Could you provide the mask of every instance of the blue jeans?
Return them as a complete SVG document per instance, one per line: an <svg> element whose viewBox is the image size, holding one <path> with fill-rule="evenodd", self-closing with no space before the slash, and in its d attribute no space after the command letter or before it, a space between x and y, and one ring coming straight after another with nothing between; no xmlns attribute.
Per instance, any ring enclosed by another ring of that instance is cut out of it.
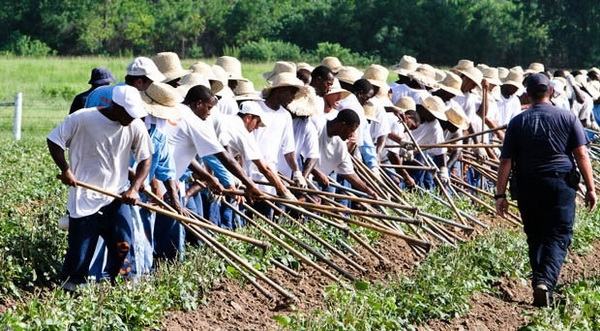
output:
<svg viewBox="0 0 600 331"><path fill-rule="evenodd" d="M59 277L63 281L69 281L77 284L86 283L90 264L100 235L104 239L108 255L107 262L107 270L111 281L115 280L122 267L129 269L124 263L133 241L133 229L131 221L131 211L130 206L122 204L120 200L115 200L108 205L103 207L95 214L80 218L69 218L68 247Z"/></svg>
<svg viewBox="0 0 600 331"><path fill-rule="evenodd" d="M557 175L545 177L519 175L517 179L518 183L518 206L521 213L528 244L530 264L533 274L532 286L542 283L546 284L551 290L555 287L565 258L572 240L575 211L575 190L568 187L562 175Z"/></svg>

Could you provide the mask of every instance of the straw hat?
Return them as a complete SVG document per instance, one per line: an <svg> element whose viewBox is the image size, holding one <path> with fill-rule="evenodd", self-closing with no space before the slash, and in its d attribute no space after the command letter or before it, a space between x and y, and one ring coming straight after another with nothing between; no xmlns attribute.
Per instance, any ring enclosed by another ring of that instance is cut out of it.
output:
<svg viewBox="0 0 600 331"><path fill-rule="evenodd" d="M260 101L265 100L260 96L260 92L255 90L254 85L251 81L240 81L233 92L234 92L234 100L239 101L247 100Z"/></svg>
<svg viewBox="0 0 600 331"><path fill-rule="evenodd" d="M362 78L366 79L370 82L375 86L379 87L381 91L381 89L389 89L389 85L387 84L387 80L389 72L386 68L380 65L376 64L371 64L365 71Z"/></svg>
<svg viewBox="0 0 600 331"><path fill-rule="evenodd" d="M196 62L190 67L191 73L198 73L202 75L208 79L210 83L210 87L212 92L216 94L222 90L224 86L223 82L216 77L213 71L211 66L203 62Z"/></svg>
<svg viewBox="0 0 600 331"><path fill-rule="evenodd" d="M326 95L331 95L337 93L341 93L341 98L339 99L343 99L347 97L351 94L351 92L342 88L338 79L339 78L334 78L334 81Z"/></svg>
<svg viewBox="0 0 600 331"><path fill-rule="evenodd" d="M465 59L461 59L457 64L457 65L453 67L450 71L457 73L466 71L469 67L470 68L474 67L474 62L470 60Z"/></svg>
<svg viewBox="0 0 600 331"><path fill-rule="evenodd" d="M377 105L370 100L362 107L364 108L365 116L366 119L374 122L379 123L379 121L376 117L376 113L377 109Z"/></svg>
<svg viewBox="0 0 600 331"><path fill-rule="evenodd" d="M461 106L453 102L450 107L446 112L446 116L449 122L461 130L465 130L469 128L469 122L468 118Z"/></svg>
<svg viewBox="0 0 600 331"><path fill-rule="evenodd" d="M524 90L524 87L522 83L524 78L522 73L516 70L511 69L503 82L503 84L508 84L516 87L520 90Z"/></svg>
<svg viewBox="0 0 600 331"><path fill-rule="evenodd" d="M420 103L426 109L433 115L437 118L443 120L447 120L446 111L449 107L445 105L442 99L436 96L430 96L426 98L421 98ZM478 70L475 67L474 69Z"/></svg>
<svg viewBox="0 0 600 331"><path fill-rule="evenodd" d="M337 79L341 82L347 83L352 85L353 84L363 76L363 72L356 68L351 66L343 66L338 72L336 76Z"/></svg>
<svg viewBox="0 0 600 331"><path fill-rule="evenodd" d="M416 70L407 76L412 79L425 86L432 88L437 88L437 84L435 70L431 65L427 64L421 64Z"/></svg>
<svg viewBox="0 0 600 331"><path fill-rule="evenodd" d="M289 73L293 73L295 76L297 71L295 64L290 62L284 61L280 61L276 62L273 70L268 72L263 73L262 75L267 81L271 82L274 76L278 74L286 72Z"/></svg>
<svg viewBox="0 0 600 331"><path fill-rule="evenodd" d="M509 69L512 71L515 71L521 74L525 74L525 73L522 67L518 65L516 66L515 66Z"/></svg>
<svg viewBox="0 0 600 331"><path fill-rule="evenodd" d="M296 94L294 100L287 105L287 109L293 114L297 116L312 116L316 114L317 110L316 100L317 96L315 91L313 87L307 86L302 86Z"/></svg>
<svg viewBox="0 0 600 331"><path fill-rule="evenodd" d="M502 67L498 67L498 75L500 79L501 80L505 80L508 75L510 71L508 68Z"/></svg>
<svg viewBox="0 0 600 331"><path fill-rule="evenodd" d="M543 64L538 62L531 62L527 70L525 70L525 73L540 73L545 71L545 68Z"/></svg>
<svg viewBox="0 0 600 331"><path fill-rule="evenodd" d="M182 77L191 72L182 68L180 60L177 54L173 52L161 52L157 53L153 60L156 65L165 78L162 82L168 82Z"/></svg>
<svg viewBox="0 0 600 331"><path fill-rule="evenodd" d="M462 96L464 95L461 90L462 80L457 74L447 71L446 76L438 85L439 88L456 96Z"/></svg>
<svg viewBox="0 0 600 331"><path fill-rule="evenodd" d="M265 98L269 95L272 90L276 88L289 86L296 87L299 89L305 87L304 83L299 79L297 78L295 73L283 72L272 77L272 85L263 89L262 93Z"/></svg>
<svg viewBox="0 0 600 331"><path fill-rule="evenodd" d="M249 114L260 117L260 121L258 125L260 127L265 127L266 125L264 121L265 118L264 113L261 107L257 102L251 101L244 101L240 106L239 114L240 113L245 114Z"/></svg>
<svg viewBox="0 0 600 331"><path fill-rule="evenodd" d="M329 56L322 59L321 64L322 65L330 69L333 73L337 73L343 66L339 59L337 57Z"/></svg>
<svg viewBox="0 0 600 331"><path fill-rule="evenodd" d="M485 69L490 68L489 66L483 63L478 63L480 64L477 64L476 68L480 70L483 73Z"/></svg>
<svg viewBox="0 0 600 331"><path fill-rule="evenodd" d="M243 77L242 72L242 67L241 63L237 58L229 56L222 56L217 59L216 64L224 69L229 75L228 79L231 80L245 81L247 79Z"/></svg>
<svg viewBox="0 0 600 331"><path fill-rule="evenodd" d="M305 62L298 62L300 63L296 63L296 66L297 70L304 69L305 69L311 72L314 70L314 67L309 64Z"/></svg>
<svg viewBox="0 0 600 331"><path fill-rule="evenodd" d="M600 75L600 69L597 68L597 67L593 67L589 69L589 72L593 72L597 74L598 75Z"/></svg>
<svg viewBox="0 0 600 331"><path fill-rule="evenodd" d="M481 82L483 78L483 74L477 68L473 67L472 67L460 72L459 73L465 76L474 82L480 89L481 87Z"/></svg>
<svg viewBox="0 0 600 331"><path fill-rule="evenodd" d="M401 97L396 103L395 106L399 108L404 111L411 110L416 110L416 104L413 98L407 96L403 96L405 97Z"/></svg>
<svg viewBox="0 0 600 331"><path fill-rule="evenodd" d="M392 66L390 69L400 75L406 76L417 69L418 65L416 58L412 57L413 56L403 55L398 64Z"/></svg>
<svg viewBox="0 0 600 331"><path fill-rule="evenodd" d="M446 75L446 72L443 70L436 68L435 69L435 79L438 83L439 82L445 79Z"/></svg>
<svg viewBox="0 0 600 331"><path fill-rule="evenodd" d="M184 100L175 88L165 83L153 82L145 91L141 92L142 99L146 104L146 109L149 114L155 117L169 120L170 119L176 119L180 117L180 113L176 105L182 102Z"/></svg>
<svg viewBox="0 0 600 331"><path fill-rule="evenodd" d="M191 87L198 85L202 85L208 88L211 88L211 85L207 77L197 72L193 72L188 74L181 79L180 84L176 89L182 97L186 97L185 96Z"/></svg>
<svg viewBox="0 0 600 331"><path fill-rule="evenodd" d="M498 86L502 85L502 83L500 79L499 78L498 69L496 68L488 67L483 70L483 78L490 84L492 84Z"/></svg>

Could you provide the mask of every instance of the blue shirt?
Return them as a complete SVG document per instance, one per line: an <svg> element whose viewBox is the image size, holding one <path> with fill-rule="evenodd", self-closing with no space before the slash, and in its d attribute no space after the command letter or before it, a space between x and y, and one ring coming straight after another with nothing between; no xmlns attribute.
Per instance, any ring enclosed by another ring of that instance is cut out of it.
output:
<svg viewBox="0 0 600 331"><path fill-rule="evenodd" d="M555 172L566 173L573 169L572 153L575 148L590 143L579 120L573 113L546 103L538 103L516 116L509 122L505 137L504 143L500 157L506 159L511 158L515 160L519 175L527 175L546 174Z"/></svg>
<svg viewBox="0 0 600 331"><path fill-rule="evenodd" d="M122 82L115 85L111 85L103 86L99 87L90 93L87 98L85 105L86 108L95 107L101 107L105 108L110 106L112 102L112 93L115 86L126 85Z"/></svg>

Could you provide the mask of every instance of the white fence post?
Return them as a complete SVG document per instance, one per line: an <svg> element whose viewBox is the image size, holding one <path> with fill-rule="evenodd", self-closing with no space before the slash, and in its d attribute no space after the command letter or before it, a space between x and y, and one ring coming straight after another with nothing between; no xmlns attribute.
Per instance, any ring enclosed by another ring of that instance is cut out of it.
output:
<svg viewBox="0 0 600 331"><path fill-rule="evenodd" d="M14 139L18 141L19 140L21 139L21 130L22 108L22 93L20 92L16 93L15 97L14 110L13 134Z"/></svg>

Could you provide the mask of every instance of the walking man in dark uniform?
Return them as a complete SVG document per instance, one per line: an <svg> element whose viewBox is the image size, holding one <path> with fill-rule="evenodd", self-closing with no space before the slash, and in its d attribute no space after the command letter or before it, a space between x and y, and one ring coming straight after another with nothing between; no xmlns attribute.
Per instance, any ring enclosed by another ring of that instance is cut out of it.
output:
<svg viewBox="0 0 600 331"><path fill-rule="evenodd" d="M549 78L543 74L533 74L527 80L527 93L532 102L531 107L513 118L508 126L500 159L496 198L496 210L501 217L507 212L506 187L514 163L513 175L518 184L510 190L516 189L518 204L527 237L530 263L533 274L532 282L534 305L539 307L550 306L552 301L552 292L556 284L569 246L573 236L573 227L575 212L575 195L580 183L575 171L575 162L583 177L586 186L585 203L590 210L594 209L597 201L591 165L586 147L589 141L580 122L574 114L552 105L549 101L551 93Z"/></svg>

